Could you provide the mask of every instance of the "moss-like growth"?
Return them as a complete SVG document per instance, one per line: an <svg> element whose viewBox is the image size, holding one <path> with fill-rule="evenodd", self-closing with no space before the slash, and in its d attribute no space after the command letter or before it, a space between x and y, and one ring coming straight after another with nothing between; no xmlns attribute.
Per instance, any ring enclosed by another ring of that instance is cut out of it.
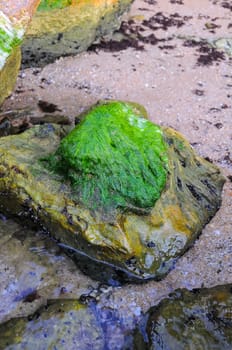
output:
<svg viewBox="0 0 232 350"><path fill-rule="evenodd" d="M22 37L24 32L22 28L20 28L14 27L13 23L10 20L4 13L0 11L0 71L4 66L5 64L7 59L14 49L21 44L22 40Z"/></svg>
<svg viewBox="0 0 232 350"><path fill-rule="evenodd" d="M0 48L3 52L10 53L11 53L12 49L13 48L19 45L20 45L21 41L16 35L14 37L13 35L11 36L8 32L1 28L0 29Z"/></svg>
<svg viewBox="0 0 232 350"><path fill-rule="evenodd" d="M72 3L72 0L41 0L40 4L38 8L39 11L46 11L54 9L61 9L68 6Z"/></svg>
<svg viewBox="0 0 232 350"><path fill-rule="evenodd" d="M86 206L93 209L101 208L105 210L113 208L147 208L152 207L159 197L166 182L168 161L166 153L166 147L160 127L139 116L132 104L120 102L109 102L97 106L87 113L81 123L64 138L55 154L49 158L51 168L62 173L66 178L70 179L71 183L80 202Z"/></svg>

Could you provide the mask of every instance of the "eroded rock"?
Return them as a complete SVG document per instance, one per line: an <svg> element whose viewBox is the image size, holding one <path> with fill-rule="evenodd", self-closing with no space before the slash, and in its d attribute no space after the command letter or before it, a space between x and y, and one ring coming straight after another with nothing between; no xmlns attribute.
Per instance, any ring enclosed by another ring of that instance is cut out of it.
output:
<svg viewBox="0 0 232 350"><path fill-rule="evenodd" d="M70 134L63 138L71 128L50 124L37 126L19 135L0 138L0 210L16 215L22 220L29 219L48 230L50 234L67 248L71 248L76 256L80 255L92 259L92 264L84 264L96 267L99 263L104 271L104 266L118 270L118 275L142 281L151 278L161 279L174 265L176 260L196 239L205 225L219 208L224 179L217 167L197 156L186 140L177 132L169 128L156 126L145 118L144 109L137 105L123 102L109 101L96 106L82 116L82 120Z"/></svg>
<svg viewBox="0 0 232 350"><path fill-rule="evenodd" d="M181 349L179 350L200 349L208 350L215 349L219 349L229 350L232 346L232 334L231 330L232 324L232 285L224 285L206 289L196 289L192 291L184 290L178 290L171 294L169 298L163 300L158 306L151 308L145 318L145 328L143 324L143 332L138 331L135 337L134 349L139 349L150 350L154 349L161 350L167 349L172 350Z"/></svg>
<svg viewBox="0 0 232 350"><path fill-rule="evenodd" d="M77 0L60 0L56 1L42 0L37 12L34 17L22 47L23 63L23 67L44 65L53 61L57 58L63 55L71 55L76 54L85 50L91 45L94 40L108 34L112 33L113 30L117 29L120 23L120 17L128 8L132 0Z"/></svg>

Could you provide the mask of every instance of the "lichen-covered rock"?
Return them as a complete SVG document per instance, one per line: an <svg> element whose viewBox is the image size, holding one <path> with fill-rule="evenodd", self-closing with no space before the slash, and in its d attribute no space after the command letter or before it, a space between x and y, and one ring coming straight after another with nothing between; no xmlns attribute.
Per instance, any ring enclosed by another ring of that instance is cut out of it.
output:
<svg viewBox="0 0 232 350"><path fill-rule="evenodd" d="M22 47L22 52L23 56L22 61L24 67L42 65L44 65L63 55L73 55L85 50L90 46L95 39L110 33L119 27L120 21L120 17L128 8L132 0L59 0L55 1L47 0L42 0L37 12L33 18L31 25L27 32L27 35Z"/></svg>
<svg viewBox="0 0 232 350"><path fill-rule="evenodd" d="M11 92L15 84L21 61L21 57L19 49L26 28L36 7L38 4L39 0L29 0L19 1L12 0L5 2L0 2L0 105Z"/></svg>
<svg viewBox="0 0 232 350"><path fill-rule="evenodd" d="M177 290L167 299L162 300L158 306L151 308L145 318L145 326L143 321L143 335L138 330L135 336L134 349L153 350L177 350L209 350L213 349L218 350L228 350L232 348L232 285L224 285L206 289L196 289L192 291L184 290Z"/></svg>
<svg viewBox="0 0 232 350"><path fill-rule="evenodd" d="M47 306L40 308L33 316L13 319L0 325L0 348L13 350L22 349L26 350L37 349L52 349L77 350L75 349L87 350L91 349L98 350L104 349L104 342L103 331L93 310L75 300L63 300L55 301L49 301Z"/></svg>
<svg viewBox="0 0 232 350"><path fill-rule="evenodd" d="M145 119L144 110L135 104L115 101L109 101L94 107L83 116L81 121L71 133L64 137L67 132L67 128L49 124L33 128L19 135L0 138L0 210L15 214L22 219L30 218L50 231L51 235L64 245L94 260L94 266L100 262L124 272L133 279L144 280L151 278L161 278L172 268L177 258L192 244L203 228L220 206L222 188L224 179L217 167L196 155L186 140L174 130L158 126Z"/></svg>

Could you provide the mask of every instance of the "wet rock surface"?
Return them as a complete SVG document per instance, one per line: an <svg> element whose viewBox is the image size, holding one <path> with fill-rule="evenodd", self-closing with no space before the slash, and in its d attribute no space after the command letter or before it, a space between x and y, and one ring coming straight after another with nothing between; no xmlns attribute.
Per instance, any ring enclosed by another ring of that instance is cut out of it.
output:
<svg viewBox="0 0 232 350"><path fill-rule="evenodd" d="M23 67L43 66L53 61L61 56L73 55L81 52L87 49L96 39L109 34L120 26L121 16L129 7L133 0L110 0L106 1L84 0L58 1L54 2L47 0L41 2L29 28L27 32L26 38L22 46L22 61Z"/></svg>
<svg viewBox="0 0 232 350"><path fill-rule="evenodd" d="M39 349L48 348L52 346L61 349L75 349L80 346L81 349L106 350L158 349L162 350L173 349L202 349L206 350L217 349L231 349L232 340L231 329L232 315L231 317L232 300L231 285L222 285L217 287L197 289L190 291L183 289L177 290L166 299L162 300L157 306L152 308L138 321L141 314L139 309L133 308L138 319L134 318L133 326L137 326L135 331L128 329L128 325L121 316L119 310L103 306L92 297L86 298L82 295L81 300L63 299L49 300L41 307L27 317L14 318L0 325L0 343L1 349L21 349L30 350L34 346Z"/></svg>
<svg viewBox="0 0 232 350"><path fill-rule="evenodd" d="M88 294L99 285L99 284L81 273L73 262L64 254L59 246L41 231L34 231L26 227L21 226L15 222L1 215L0 226L0 243L1 247L0 264L0 298L1 302L0 311L0 316L1 322L17 316L22 316L33 313L40 306L46 303L48 296L51 298L78 298L83 294Z"/></svg>
<svg viewBox="0 0 232 350"><path fill-rule="evenodd" d="M232 334L231 330L232 324L232 285L223 285L209 289L194 289L193 291L181 290L175 291L168 299L164 299L157 307L151 309L141 324L141 328L142 332L137 331L135 336L134 349L155 349L159 350L192 349L205 349L203 350L220 349L229 350L232 346Z"/></svg>
<svg viewBox="0 0 232 350"><path fill-rule="evenodd" d="M11 350L21 349L30 350L32 347L38 349L44 349L53 348L74 350L78 348L82 350L106 350L133 349L133 334L127 330L121 321L117 311L109 308L101 308L93 301L85 304L77 300L59 299L61 300L49 300L46 305L35 311L35 313L27 317L13 319L0 325L0 343L1 349L13 349Z"/></svg>
<svg viewBox="0 0 232 350"><path fill-rule="evenodd" d="M0 138L1 163L0 196L1 211L15 215L23 221L30 220L47 231L66 248L91 258L110 267L121 270L124 278L124 272L131 279L145 280L151 278L160 278L173 268L177 258L191 245L201 232L206 223L211 219L221 204L221 194L224 178L217 167L197 156L184 138L175 131L168 128L160 128L140 116L144 108L129 103L117 102L103 102L86 113L78 126L63 138L69 128L51 124L47 124L35 127L19 135ZM92 135L93 148L85 136ZM136 173L136 180L130 175L131 171ZM110 165L111 157L116 166ZM101 128L97 123L103 123Z"/></svg>
<svg viewBox="0 0 232 350"><path fill-rule="evenodd" d="M78 348L85 350L91 349L102 350L105 346L105 342L102 329L98 319L94 312L94 307L88 308L77 301L65 300L51 301L44 307L36 311L35 314L26 318L11 320L0 326L0 333L1 337L0 344L1 349L22 349L29 350L33 348L40 349L45 349L52 348L73 350Z"/></svg>

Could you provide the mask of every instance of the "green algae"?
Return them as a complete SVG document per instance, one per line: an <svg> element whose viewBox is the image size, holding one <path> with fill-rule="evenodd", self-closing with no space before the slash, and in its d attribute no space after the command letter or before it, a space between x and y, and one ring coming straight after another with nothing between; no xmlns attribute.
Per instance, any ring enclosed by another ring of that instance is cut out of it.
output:
<svg viewBox="0 0 232 350"><path fill-rule="evenodd" d="M72 0L41 0L40 4L38 8L39 11L46 11L54 9L60 9L64 8L68 6L72 3Z"/></svg>
<svg viewBox="0 0 232 350"><path fill-rule="evenodd" d="M17 36L13 36L13 37L7 33L4 29L0 28L0 50L7 53L11 53L12 49L13 48L19 45L20 45L21 41Z"/></svg>
<svg viewBox="0 0 232 350"><path fill-rule="evenodd" d="M22 41L23 31L22 29L13 27L13 25L8 17L5 15L0 11L0 70L3 68L9 55L11 54L14 49L20 45Z"/></svg>
<svg viewBox="0 0 232 350"><path fill-rule="evenodd" d="M151 208L160 195L166 183L168 163L166 148L161 129L150 121L139 116L132 104L114 101L98 105L89 111L82 120L62 141L56 152L49 157L50 168L63 174L65 178L70 180L76 196L81 203L91 209L103 208L105 210L120 208Z"/></svg>

